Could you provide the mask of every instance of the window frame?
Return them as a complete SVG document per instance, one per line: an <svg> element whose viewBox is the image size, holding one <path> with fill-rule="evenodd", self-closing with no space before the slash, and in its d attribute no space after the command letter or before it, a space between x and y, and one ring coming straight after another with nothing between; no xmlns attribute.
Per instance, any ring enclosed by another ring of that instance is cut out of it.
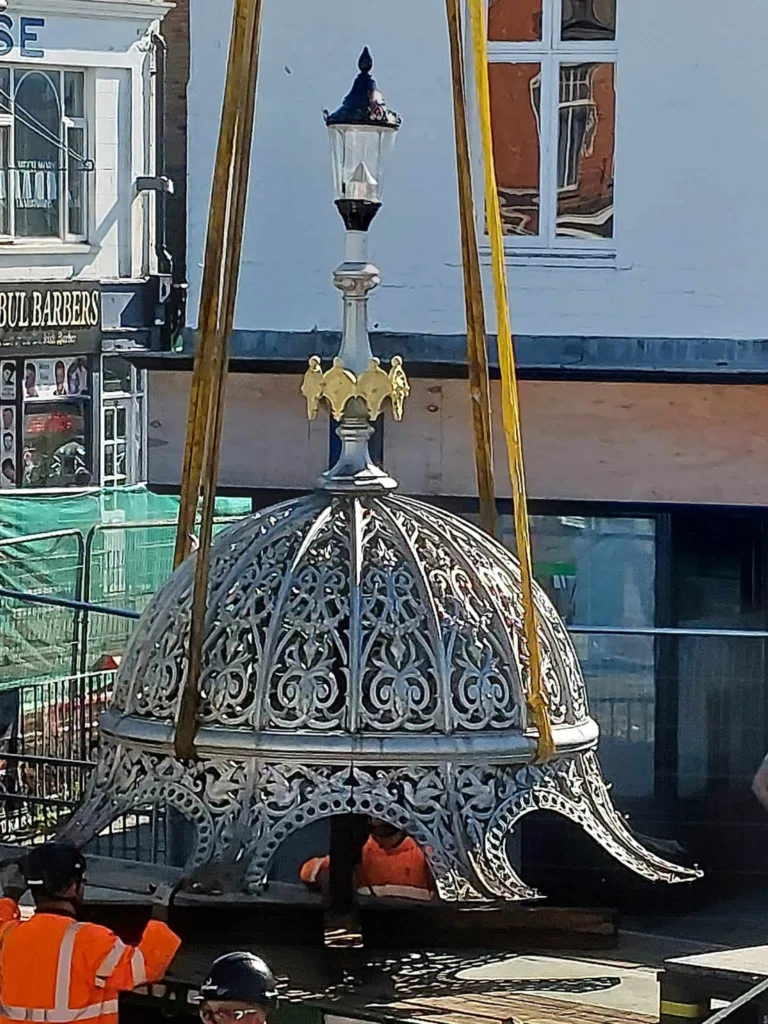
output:
<svg viewBox="0 0 768 1024"><path fill-rule="evenodd" d="M100 477L102 487L125 488L146 482L147 470L147 454L146 443L147 429L146 372L131 365L131 391L106 391L102 385L101 416ZM117 474L117 458L119 445L125 445L125 474ZM112 358L126 358L119 351L102 354L102 383L106 378L104 362ZM125 410L125 437L118 436L117 425L120 409ZM115 428L113 438L107 438L107 419L110 414L114 416ZM107 475L106 468L107 450L113 452L113 473Z"/></svg>
<svg viewBox="0 0 768 1024"><path fill-rule="evenodd" d="M59 174L59 230L57 235L17 235L16 230L16 204L9 188L13 173L9 174L8 198L9 202L9 233L2 232L0 223L0 246L88 244L91 226L92 188L93 171L84 167L83 203L83 233L70 232L69 188L71 169L71 159L69 151L69 131L80 129L84 135L84 161L93 164L93 138L90 97L90 76L88 67L74 66L1 62L0 67L9 69L10 93L10 111L0 110L0 131L7 129L9 133L8 155L11 169L15 169L16 161L15 105L17 88L16 76L35 72L51 76L59 75L58 95L60 111L59 136L61 163ZM83 74L83 117L73 117L65 113L65 75Z"/></svg>
<svg viewBox="0 0 768 1024"><path fill-rule="evenodd" d="M563 0L542 0L542 31L540 40L524 42L485 41L488 64L540 64L540 107L538 116L540 184L539 201L539 232L537 236L504 235L505 252L510 256L568 258L595 258L601 263L614 260L616 253L616 160L618 147L617 116L614 125L614 230L611 238L578 238L557 236L558 164L560 99L560 66L570 64L601 63L612 64L614 71L614 88L618 102L620 20L621 2L617 0L616 35L615 40L560 40ZM477 224L483 250L488 253L490 247L486 223L479 122L475 108L473 139L476 154L475 179L478 185Z"/></svg>

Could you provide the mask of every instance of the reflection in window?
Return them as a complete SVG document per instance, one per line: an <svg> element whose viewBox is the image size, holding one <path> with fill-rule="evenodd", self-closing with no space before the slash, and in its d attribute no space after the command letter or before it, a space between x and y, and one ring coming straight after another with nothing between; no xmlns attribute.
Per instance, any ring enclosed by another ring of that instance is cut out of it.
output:
<svg viewBox="0 0 768 1024"><path fill-rule="evenodd" d="M10 183L11 153L11 127L7 125L0 125L0 235L6 236L11 234L11 206Z"/></svg>
<svg viewBox="0 0 768 1024"><path fill-rule="evenodd" d="M11 114L11 71L9 67L0 67L0 113Z"/></svg>
<svg viewBox="0 0 768 1024"><path fill-rule="evenodd" d="M616 36L616 0L562 0L562 33L561 37L564 41L577 40L614 40Z"/></svg>
<svg viewBox="0 0 768 1024"><path fill-rule="evenodd" d="M86 158L85 139L85 131L83 127L68 127L66 133L68 152L67 171L69 226L69 235L83 237L86 233L85 208L85 198L86 192L84 162Z"/></svg>
<svg viewBox="0 0 768 1024"><path fill-rule="evenodd" d="M86 434L84 406L82 402L58 402L37 406L29 404L25 406L24 423L22 486L26 488L58 488L78 486L87 486L92 483L90 461L86 448Z"/></svg>
<svg viewBox="0 0 768 1024"><path fill-rule="evenodd" d="M616 19L616 0L536 0L490 0L488 49L492 94L492 116L504 232L520 250L551 247L561 250L608 248L614 236L614 182Z"/></svg>
<svg viewBox="0 0 768 1024"><path fill-rule="evenodd" d="M144 371L135 368L122 356L112 355L103 357L102 456L102 482L104 487L118 487L142 482L145 478L145 472Z"/></svg>
<svg viewBox="0 0 768 1024"><path fill-rule="evenodd" d="M84 72L64 72L64 98L65 116L77 119L85 117L84 102Z"/></svg>
<svg viewBox="0 0 768 1024"><path fill-rule="evenodd" d="M611 238L613 234L614 127L615 114L614 65L610 63L563 64L560 69L559 102L557 236L562 237L589 238Z"/></svg>
<svg viewBox="0 0 768 1024"><path fill-rule="evenodd" d="M539 231L539 192L540 156L538 107L540 100L540 63L491 63L489 67L495 162L504 233L508 235L537 235Z"/></svg>
<svg viewBox="0 0 768 1024"><path fill-rule="evenodd" d="M56 237L60 234L59 216L60 150L59 143L61 116L57 86L58 74L54 77L44 72L33 71L23 74L17 83L15 98L15 180L16 233L23 237Z"/></svg>
<svg viewBox="0 0 768 1024"><path fill-rule="evenodd" d="M64 106L65 110L64 131L64 141L66 149L67 195L68 220L67 233L70 237L85 238L87 234L86 205L86 162L88 158L86 141L85 104L85 76L83 72L65 72L64 77Z"/></svg>
<svg viewBox="0 0 768 1024"><path fill-rule="evenodd" d="M84 239L87 233L86 193L89 164L85 115L85 73L81 71L36 70L4 68L0 69L0 235L7 237Z"/></svg>
<svg viewBox="0 0 768 1024"><path fill-rule="evenodd" d="M536 577L547 593L567 625L593 626L653 627L655 623L655 523L649 519L567 516L533 516L530 521ZM514 525L510 516L502 519L504 544L514 549Z"/></svg>
<svg viewBox="0 0 768 1024"><path fill-rule="evenodd" d="M533 516L531 522L535 575L567 624L581 627L610 626L643 628L655 626L655 522L649 519L567 516ZM619 797L649 797L653 794L654 774L655 702L655 650L653 637L582 632L572 635L588 689L590 710L601 729L600 754L606 773ZM514 525L511 517L502 517L503 541L514 549Z"/></svg>
<svg viewBox="0 0 768 1024"><path fill-rule="evenodd" d="M542 0L490 0L488 16L488 25L489 39L493 41L518 42L527 42L540 41L542 34Z"/></svg>
<svg viewBox="0 0 768 1024"><path fill-rule="evenodd" d="M134 390L133 375L133 366L129 361L121 356L105 356L103 360L103 391L112 393L132 394Z"/></svg>

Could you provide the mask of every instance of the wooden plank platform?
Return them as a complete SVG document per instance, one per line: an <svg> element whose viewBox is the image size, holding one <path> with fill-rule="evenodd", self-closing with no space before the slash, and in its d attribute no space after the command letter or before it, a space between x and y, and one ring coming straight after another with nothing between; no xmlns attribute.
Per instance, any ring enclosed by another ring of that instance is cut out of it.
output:
<svg viewBox="0 0 768 1024"><path fill-rule="evenodd" d="M648 1024L657 1021L658 990L657 971L637 965L582 958L451 950L392 952L332 951L258 944L252 948L270 962L280 979L284 1000L294 1007L310 1009L350 1021L407 1022L418 1024L519 1024ZM224 950L219 943L207 947L199 944L183 947L168 974L168 982L193 990L203 979L210 962Z"/></svg>

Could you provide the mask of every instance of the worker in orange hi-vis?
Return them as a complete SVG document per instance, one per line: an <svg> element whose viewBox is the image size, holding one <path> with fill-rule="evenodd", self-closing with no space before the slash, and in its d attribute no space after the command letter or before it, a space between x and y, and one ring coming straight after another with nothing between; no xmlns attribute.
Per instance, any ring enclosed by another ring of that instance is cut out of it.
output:
<svg viewBox="0 0 768 1024"><path fill-rule="evenodd" d="M374 820L371 825L369 838L363 847L361 862L356 870L355 885L358 894L394 898L428 901L435 898L435 887L425 854L415 841L397 828L384 821ZM313 858L304 863L300 871L301 881L312 891L325 891L329 886L330 858L326 856Z"/></svg>
<svg viewBox="0 0 768 1024"><path fill-rule="evenodd" d="M162 978L180 946L180 940L162 920L150 920L137 947L126 945L107 927L77 921L78 909L83 900L85 860L80 851L66 843L50 843L30 850L21 866L7 865L0 874L4 896L0 901L0 1022L36 1021L57 1024L86 1020L100 1024L118 1024L118 992L130 990ZM37 911L28 921L21 921L18 901L28 887L32 893Z"/></svg>

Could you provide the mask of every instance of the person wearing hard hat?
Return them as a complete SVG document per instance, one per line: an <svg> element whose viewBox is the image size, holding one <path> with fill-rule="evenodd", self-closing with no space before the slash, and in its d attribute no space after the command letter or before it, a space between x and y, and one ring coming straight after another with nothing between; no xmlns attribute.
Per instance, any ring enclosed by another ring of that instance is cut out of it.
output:
<svg viewBox="0 0 768 1024"><path fill-rule="evenodd" d="M180 946L180 940L162 920L150 920L138 945L126 945L107 927L78 921L78 912L82 903L86 862L81 852L69 844L53 842L31 849L21 865L7 865L0 874L4 897L0 902L0 1024L22 1021L43 1021L55 1024L86 1020L99 1024L118 1024L118 992L128 991L162 978ZM28 888L35 902L35 914L28 921L21 921L18 901Z"/></svg>
<svg viewBox="0 0 768 1024"><path fill-rule="evenodd" d="M199 994L199 1014L203 1024L235 1024L240 1021L250 1024L266 1024L270 1015L277 1007L278 998L275 979L269 966L259 957L249 952L233 952L220 957L213 963Z"/></svg>
<svg viewBox="0 0 768 1024"><path fill-rule="evenodd" d="M370 836L363 847L361 862L356 871L355 886L359 895L429 901L435 898L435 887L425 854L414 840L401 830L385 821L375 820L371 823ZM303 865L300 871L301 881L312 891L325 891L329 885L330 857L313 857Z"/></svg>

